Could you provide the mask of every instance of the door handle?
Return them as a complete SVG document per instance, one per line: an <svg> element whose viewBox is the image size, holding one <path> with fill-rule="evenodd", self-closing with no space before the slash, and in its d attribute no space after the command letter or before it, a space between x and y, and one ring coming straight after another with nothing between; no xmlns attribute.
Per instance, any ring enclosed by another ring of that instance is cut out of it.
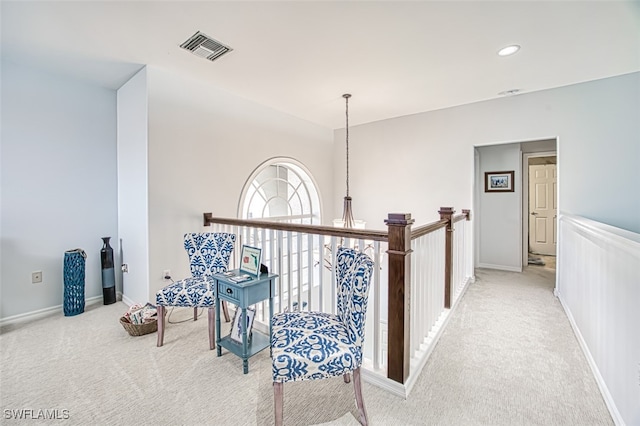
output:
<svg viewBox="0 0 640 426"><path fill-rule="evenodd" d="M531 215L535 216L539 214L537 212L533 212L532 211Z"/></svg>

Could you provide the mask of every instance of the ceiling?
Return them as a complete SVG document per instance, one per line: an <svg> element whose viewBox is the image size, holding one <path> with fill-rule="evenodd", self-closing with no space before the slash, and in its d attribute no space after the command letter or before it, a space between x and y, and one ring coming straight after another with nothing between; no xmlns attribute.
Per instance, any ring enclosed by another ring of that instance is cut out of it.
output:
<svg viewBox="0 0 640 426"><path fill-rule="evenodd" d="M517 89L524 93L640 71L640 1L454 1L273 1L193 2L181 1L41 2L1 0L1 44L3 60L21 62L116 89L145 64L206 81L220 89L329 128L344 128L344 93L351 93L349 121L353 125L496 98L500 92ZM178 47L198 30L235 49L213 63ZM512 56L499 57L496 51L509 44L521 44L521 50Z"/></svg>

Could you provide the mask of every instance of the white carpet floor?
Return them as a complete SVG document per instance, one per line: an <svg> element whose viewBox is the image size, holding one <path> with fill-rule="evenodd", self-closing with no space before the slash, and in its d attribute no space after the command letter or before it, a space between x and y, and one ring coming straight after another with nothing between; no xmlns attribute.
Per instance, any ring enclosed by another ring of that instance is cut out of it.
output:
<svg viewBox="0 0 640 426"><path fill-rule="evenodd" d="M240 359L225 351L221 358L208 349L206 314L200 320L167 325L164 347L156 348L156 334L130 337L117 321L127 307L120 302L110 306L89 305L84 313L74 317L64 317L61 312L39 320L6 325L0 329L0 424L129 425L267 425L273 424L273 401L268 350L250 358L250 373L244 376ZM362 387L371 425L608 425L613 424L597 386L559 302L553 295L553 271L529 266L522 274L478 269L476 282L470 285L408 399L395 397L367 383ZM285 388L284 425L357 425L353 386L338 379L287 384ZM55 410L63 420L16 420L14 415L31 409L33 418L42 410ZM190 309L173 312L172 320L189 317Z"/></svg>

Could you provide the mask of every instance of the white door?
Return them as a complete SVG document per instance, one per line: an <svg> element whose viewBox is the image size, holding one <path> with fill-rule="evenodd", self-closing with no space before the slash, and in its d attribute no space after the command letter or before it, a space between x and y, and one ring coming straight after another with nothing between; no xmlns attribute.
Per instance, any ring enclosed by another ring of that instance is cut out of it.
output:
<svg viewBox="0 0 640 426"><path fill-rule="evenodd" d="M529 165L529 251L534 253L546 255L556 255L556 219L557 215L556 194L557 181L556 164Z"/></svg>

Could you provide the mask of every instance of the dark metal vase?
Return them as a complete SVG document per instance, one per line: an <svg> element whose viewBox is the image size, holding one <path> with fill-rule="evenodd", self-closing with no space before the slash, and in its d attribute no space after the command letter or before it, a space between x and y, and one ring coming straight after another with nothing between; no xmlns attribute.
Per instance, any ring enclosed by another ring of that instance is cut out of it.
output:
<svg viewBox="0 0 640 426"><path fill-rule="evenodd" d="M113 250L109 243L110 237L102 237L103 242L103 246L100 252L101 254L102 279L103 297L104 305L114 304L116 301L115 278Z"/></svg>

